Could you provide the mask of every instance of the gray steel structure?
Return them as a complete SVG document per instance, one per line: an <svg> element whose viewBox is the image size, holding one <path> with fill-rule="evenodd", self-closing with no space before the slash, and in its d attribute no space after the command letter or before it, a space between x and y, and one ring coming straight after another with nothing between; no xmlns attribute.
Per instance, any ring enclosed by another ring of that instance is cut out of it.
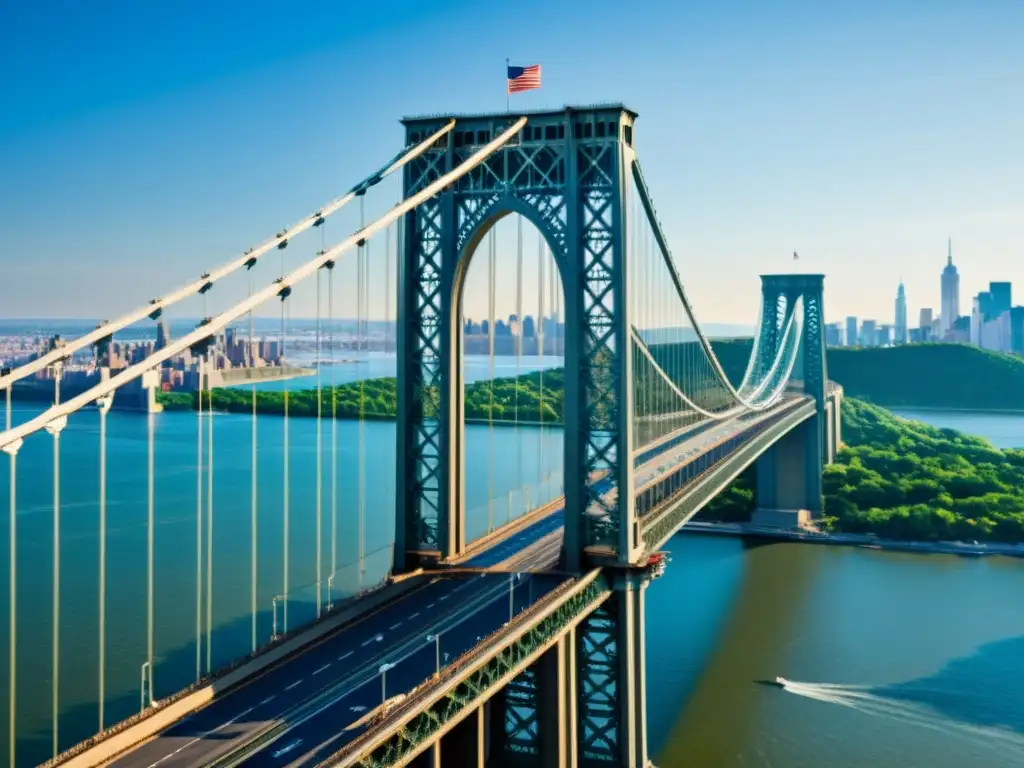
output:
<svg viewBox="0 0 1024 768"><path fill-rule="evenodd" d="M597 472L609 472L618 488L632 488L632 455L632 358L629 352L626 254L626 192L632 160L634 112L620 105L532 113L518 137L443 192L406 215L400 253L396 571L408 570L424 559L448 560L465 548L463 481L463 382L461 378L462 291L468 263L485 233L501 218L514 211L531 221L546 238L566 289L564 456L566 509L564 563L571 572L580 570L587 547L608 553L620 564L630 564L640 553L639 529L629 493L610 503L587 482ZM450 169L518 118L519 114L456 116L456 128L404 168L404 193L407 198ZM454 115L404 119L408 142L415 142L452 120Z"/></svg>

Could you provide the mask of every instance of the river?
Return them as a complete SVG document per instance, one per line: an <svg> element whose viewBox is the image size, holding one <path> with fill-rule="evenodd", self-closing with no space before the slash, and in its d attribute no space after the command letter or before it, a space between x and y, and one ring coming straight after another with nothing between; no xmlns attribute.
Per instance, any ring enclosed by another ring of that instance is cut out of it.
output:
<svg viewBox="0 0 1024 768"><path fill-rule="evenodd" d="M651 752L659 766L992 766L1024 764L1024 600L1024 570L1019 561L891 554L790 544L750 547L738 540L683 535L672 542L674 562L648 592L649 723ZM68 746L97 730L97 415L93 412L75 417L62 438L61 747ZM106 723L138 709L140 664L145 660L146 466L145 418L114 411L109 418L109 462ZM196 415L169 412L157 418L155 635L157 697L165 696L195 678ZM51 440L40 436L28 442L19 457L18 720L20 763L31 764L50 756L52 539ZM338 421L338 513L334 552L330 545L330 461L323 464L321 572L325 581L333 559L335 600L379 581L386 574L394 531L394 425ZM243 414L214 416L215 488L212 666L217 666L250 650L249 503L250 420ZM547 427L496 428L467 426L467 500L471 538L560 492L561 432ZM290 420L289 622L294 625L316 615L316 433L313 419ZM284 589L282 506L283 424L279 418L260 417L257 638L265 643L273 624L272 599ZM338 367L337 381L388 373L386 360ZM1017 429L1008 417L994 417L998 428L943 423L1000 440ZM761 686L754 681L780 675L802 683L789 691ZM364 568L357 568L359 507L365 511ZM467 361L467 380L488 375L486 363ZM0 580L0 616L7 615L7 575ZM6 553L6 504L2 505L0 546ZM920 416L934 423L964 415L928 413ZM36 409L23 405L15 420L29 417ZM0 499L7 496L6 470L0 478ZM330 425L325 425L323 442L330 447Z"/></svg>
<svg viewBox="0 0 1024 768"><path fill-rule="evenodd" d="M674 559L663 577L649 586L647 603L649 746L659 768L807 767L852 768L906 766L941 768L1022 766L1024 759L1024 565L1017 559L904 554L788 543L762 545L716 536L676 536L669 548ZM906 416L984 436L1003 448L1024 444L1024 416L929 412L900 412ZM757 684L778 675L797 682L786 690Z"/></svg>

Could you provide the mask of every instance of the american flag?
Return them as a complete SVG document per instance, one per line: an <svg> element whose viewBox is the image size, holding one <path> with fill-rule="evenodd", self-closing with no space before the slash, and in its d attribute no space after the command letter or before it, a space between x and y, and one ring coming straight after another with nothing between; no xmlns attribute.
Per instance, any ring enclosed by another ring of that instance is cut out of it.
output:
<svg viewBox="0 0 1024 768"><path fill-rule="evenodd" d="M510 94L533 89L537 89L541 87L541 65L531 65L524 67L507 66L507 93Z"/></svg>

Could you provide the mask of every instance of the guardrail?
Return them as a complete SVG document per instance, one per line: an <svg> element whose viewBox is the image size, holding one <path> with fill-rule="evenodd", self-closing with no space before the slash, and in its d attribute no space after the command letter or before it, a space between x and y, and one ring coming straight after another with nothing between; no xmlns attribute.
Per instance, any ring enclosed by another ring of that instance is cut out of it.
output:
<svg viewBox="0 0 1024 768"><path fill-rule="evenodd" d="M547 650L568 627L573 626L588 615L611 594L611 588L599 568L582 577L559 586L511 622L485 638L437 675L415 689L378 724L317 765L322 766L351 766L357 764L392 765L412 757L460 721L462 713L470 711Z"/></svg>

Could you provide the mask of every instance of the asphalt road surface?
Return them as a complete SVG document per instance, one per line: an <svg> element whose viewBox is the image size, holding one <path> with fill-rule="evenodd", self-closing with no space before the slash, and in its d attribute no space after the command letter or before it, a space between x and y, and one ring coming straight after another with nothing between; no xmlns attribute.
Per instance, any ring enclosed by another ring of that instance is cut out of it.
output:
<svg viewBox="0 0 1024 768"><path fill-rule="evenodd" d="M302 733L313 733L324 721L304 719L326 704L334 720L326 733L331 735L363 716L351 707L375 707L381 703L380 664L395 663L385 676L388 697L410 690L435 672L437 647L433 637L440 632L442 661L455 658L475 644L477 639L497 630L509 617L510 576L498 574L436 581L405 595L350 625L221 698L114 761L111 765L150 768L157 766L202 766L231 753L273 727L275 739L259 754L259 759L281 760L299 756L285 752L278 758L271 757L291 741L287 728L303 727ZM512 580L513 611L518 612L561 582L557 577L525 576ZM339 719L339 709L350 715Z"/></svg>

